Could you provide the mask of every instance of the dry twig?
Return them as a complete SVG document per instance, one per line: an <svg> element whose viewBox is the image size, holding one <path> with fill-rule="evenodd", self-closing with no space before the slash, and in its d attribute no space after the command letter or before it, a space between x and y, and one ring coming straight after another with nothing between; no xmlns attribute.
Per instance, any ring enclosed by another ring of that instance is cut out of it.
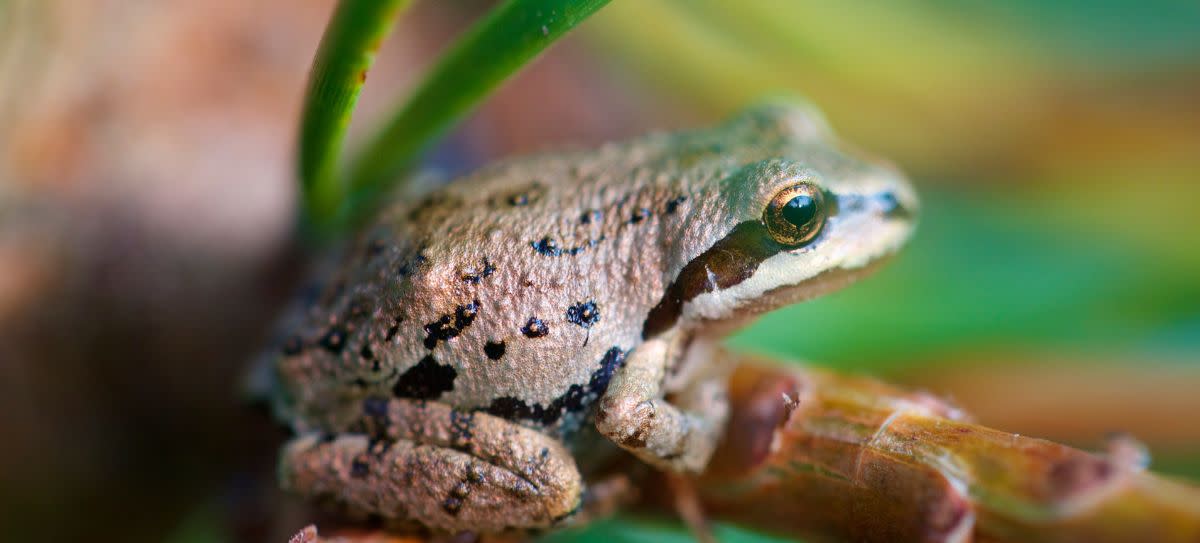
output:
<svg viewBox="0 0 1200 543"><path fill-rule="evenodd" d="M725 440L707 472L690 483L710 517L814 541L904 542L1125 542L1200 543L1200 489L1146 472L1144 453L1128 438L1115 439L1106 454L1094 454L1052 442L994 430L972 423L960 410L928 394L913 393L875 380L725 352L739 368L731 379L732 416ZM651 495L644 506L672 507L674 496ZM325 541L381 541L379 533L354 537L344 534ZM665 484L643 484L643 489L678 487Z"/></svg>
<svg viewBox="0 0 1200 543"><path fill-rule="evenodd" d="M766 530L801 535L811 540L858 541L1118 542L1131 541L1200 543L1200 490L1144 471L1145 457L1131 439L1116 439L1107 454L1093 454L1052 442L994 430L971 423L959 410L929 395L912 393L875 381L739 355L739 369L732 379L734 417L719 456L697 485L710 515Z"/></svg>

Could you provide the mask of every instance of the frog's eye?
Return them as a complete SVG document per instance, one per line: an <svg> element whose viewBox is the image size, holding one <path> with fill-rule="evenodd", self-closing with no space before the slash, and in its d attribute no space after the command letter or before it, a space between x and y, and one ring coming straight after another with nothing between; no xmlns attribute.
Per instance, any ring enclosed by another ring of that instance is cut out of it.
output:
<svg viewBox="0 0 1200 543"><path fill-rule="evenodd" d="M809 183L799 183L778 191L764 210L762 220L772 238L777 242L786 246L799 246L813 239L820 231L826 220L827 213L823 193L818 187Z"/></svg>

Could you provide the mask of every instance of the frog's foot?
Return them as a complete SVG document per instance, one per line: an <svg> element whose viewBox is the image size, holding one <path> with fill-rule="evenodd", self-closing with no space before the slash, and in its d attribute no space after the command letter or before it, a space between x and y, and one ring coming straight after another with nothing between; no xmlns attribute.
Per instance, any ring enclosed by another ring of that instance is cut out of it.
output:
<svg viewBox="0 0 1200 543"><path fill-rule="evenodd" d="M664 397L663 382L669 361L679 356L677 341L652 340L638 347L629 357L625 365L614 374L610 387L600 402L596 416L596 426L601 433L643 461L661 469L686 473L698 473L706 466L720 438L728 412L728 401L726 395L726 368L711 364L702 364L699 372L668 401Z"/></svg>
<svg viewBox="0 0 1200 543"><path fill-rule="evenodd" d="M365 401L364 433L324 438L314 434L295 438L283 449L280 475L284 488L312 497L329 498L355 512L379 515L388 519L410 519L430 528L452 532L467 530L486 533L553 527L582 509L583 482L571 455L559 442L546 435L487 414L460 413L443 404L373 398Z"/></svg>

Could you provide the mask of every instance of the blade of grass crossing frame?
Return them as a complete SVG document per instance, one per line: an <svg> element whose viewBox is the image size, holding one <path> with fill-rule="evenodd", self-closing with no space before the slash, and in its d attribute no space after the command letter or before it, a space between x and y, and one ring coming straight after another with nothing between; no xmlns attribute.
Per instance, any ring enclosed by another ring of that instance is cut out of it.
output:
<svg viewBox="0 0 1200 543"><path fill-rule="evenodd" d="M368 216L378 203L379 197L402 179L402 175L427 147L496 87L556 40L610 1L608 0L510 0L495 9L466 33L438 63L406 103L398 110L352 164L350 172L349 223L356 223Z"/></svg>
<svg viewBox="0 0 1200 543"><path fill-rule="evenodd" d="M337 173L344 137L361 89L380 43L392 27L398 14L409 4L410 0L340 0L337 5L320 43L311 71L301 120L298 162L302 198L303 226L307 234L320 237L332 233L344 205L346 187Z"/></svg>

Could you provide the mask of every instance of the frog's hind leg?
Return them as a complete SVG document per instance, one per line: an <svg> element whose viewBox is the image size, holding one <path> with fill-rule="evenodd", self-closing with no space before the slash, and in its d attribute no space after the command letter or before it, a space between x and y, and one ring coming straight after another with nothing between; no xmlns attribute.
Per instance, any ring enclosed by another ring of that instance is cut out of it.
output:
<svg viewBox="0 0 1200 543"><path fill-rule="evenodd" d="M459 412L443 404L407 400L371 398L364 403L363 433L324 439L315 435L298 436L283 448L280 474L283 487L307 496L329 499L357 512L379 515L388 519L408 519L437 530L491 532L552 527L569 520L582 504L583 482L570 453L554 438L488 414Z"/></svg>

